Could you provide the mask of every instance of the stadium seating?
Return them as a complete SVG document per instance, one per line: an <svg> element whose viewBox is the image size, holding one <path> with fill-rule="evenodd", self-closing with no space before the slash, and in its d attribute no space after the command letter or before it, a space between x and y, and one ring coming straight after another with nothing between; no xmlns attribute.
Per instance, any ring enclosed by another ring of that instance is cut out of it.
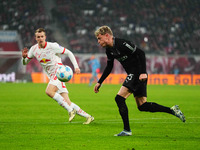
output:
<svg viewBox="0 0 200 150"><path fill-rule="evenodd" d="M91 1L93 0L84 1L72 0L74 1L66 0L55 0L56 4L52 11L53 20L57 20L60 24L60 27L65 29L68 39L70 47L74 50L75 53L91 53L95 52L100 53L105 52L97 44L94 34L96 27L103 25L108 25L112 28L115 35L116 36L127 38L131 40L148 53L153 54L200 54L199 43L200 43L199 32L199 11L200 1L196 0L191 1L189 0L168 1L162 0L159 1L155 0L145 0L143 1L127 0L122 1L118 0ZM27 1L17 0L2 0L0 7L0 28L4 30L17 30L21 35L24 46L30 47L34 42L34 32L37 27L46 27L51 23L52 19L45 13L43 5L39 0L31 0ZM48 40L53 41L57 40L52 35L52 31L48 28L47 32L48 36Z"/></svg>
<svg viewBox="0 0 200 150"><path fill-rule="evenodd" d="M35 30L39 27L43 27L45 28L50 22L50 21L49 17L45 14L43 5L42 4L40 0L31 0L27 1L19 0L1 0L0 10L0 30L17 30L20 34L22 38L23 45L27 47L30 47L35 42L34 38L34 34ZM52 31L49 29L47 29L48 36L48 40L55 40L51 35Z"/></svg>
<svg viewBox="0 0 200 150"><path fill-rule="evenodd" d="M120 1L122 0L86 1L81 1L75 0L71 1L67 0L56 0L57 4L52 12L54 17L59 20L62 26L64 27L69 38L71 47L78 53L102 52L102 49L96 45L96 40L93 33L97 26L108 25L113 29L115 36L127 38L131 40L146 51L146 53L157 54L200 54L200 50L197 43L200 43L199 32L199 11L200 1L196 0L191 1L187 0L168 1L164 0L146 0L142 1L128 0Z"/></svg>

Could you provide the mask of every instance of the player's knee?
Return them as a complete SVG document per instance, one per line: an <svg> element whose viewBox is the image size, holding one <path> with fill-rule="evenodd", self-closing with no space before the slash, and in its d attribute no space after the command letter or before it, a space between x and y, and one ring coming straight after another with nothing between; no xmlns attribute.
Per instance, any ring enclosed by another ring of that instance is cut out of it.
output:
<svg viewBox="0 0 200 150"><path fill-rule="evenodd" d="M116 104L117 102L118 107L119 107L125 104L125 100L127 100L125 98L119 95L116 95L115 100Z"/></svg>
<svg viewBox="0 0 200 150"><path fill-rule="evenodd" d="M45 92L49 97L50 95L50 94L47 89Z"/></svg>
<svg viewBox="0 0 200 150"><path fill-rule="evenodd" d="M140 111L144 111L142 107L140 106L138 106L138 110Z"/></svg>
<svg viewBox="0 0 200 150"><path fill-rule="evenodd" d="M119 111L121 115L126 114L128 113L128 109L126 104L125 101L126 99L123 97L119 95L118 94L115 98L115 100L119 109Z"/></svg>
<svg viewBox="0 0 200 150"><path fill-rule="evenodd" d="M45 91L45 92L49 97L53 97L52 93L48 90Z"/></svg>
<svg viewBox="0 0 200 150"><path fill-rule="evenodd" d="M115 100L117 104L121 102L122 102L122 101L124 98L122 96L118 95L116 95Z"/></svg>
<svg viewBox="0 0 200 150"><path fill-rule="evenodd" d="M141 111L147 111L147 107L146 103L141 104L143 105L138 106L138 110Z"/></svg>
<svg viewBox="0 0 200 150"><path fill-rule="evenodd" d="M119 100L118 95L116 95L115 100L116 104L118 100Z"/></svg>

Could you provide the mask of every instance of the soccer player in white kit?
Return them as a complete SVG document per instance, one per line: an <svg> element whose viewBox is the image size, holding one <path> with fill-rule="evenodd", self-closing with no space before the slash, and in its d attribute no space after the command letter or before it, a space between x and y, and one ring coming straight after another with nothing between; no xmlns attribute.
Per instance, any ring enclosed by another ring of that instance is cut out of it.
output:
<svg viewBox="0 0 200 150"><path fill-rule="evenodd" d="M46 94L50 97L57 101L59 105L63 107L68 111L69 115L69 121L71 122L74 118L76 114L77 112L77 114L86 118L86 122L82 123L85 124L90 124L94 119L94 117L93 117L84 111L77 105L75 103L71 102L68 95L68 91L66 88L65 83L58 80L56 76L56 70L60 67L58 66L63 65L61 61L60 55L63 54L67 55L72 63L74 67L75 73L79 74L80 70L76 60L72 52L69 50L61 46L57 43L47 42L46 39L46 34L44 28L40 28L35 31L35 38L37 42L38 43L34 45L30 48L29 52L27 48L22 49L23 65L24 65L28 64L31 60L31 59L35 57L43 68L50 80L46 89Z"/></svg>

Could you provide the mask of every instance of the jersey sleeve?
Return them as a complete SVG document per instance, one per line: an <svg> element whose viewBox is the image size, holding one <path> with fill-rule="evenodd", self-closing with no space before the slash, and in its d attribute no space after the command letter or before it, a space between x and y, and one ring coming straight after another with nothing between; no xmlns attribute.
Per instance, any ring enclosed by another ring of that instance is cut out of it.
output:
<svg viewBox="0 0 200 150"><path fill-rule="evenodd" d="M107 64L104 70L102 75L99 80L98 83L102 84L103 82L108 76L111 72L113 67L114 60L115 59L108 55L110 54L107 54L107 55Z"/></svg>
<svg viewBox="0 0 200 150"><path fill-rule="evenodd" d="M78 64L74 55L70 50L66 49L65 50L62 54L64 54L68 56L74 67L75 68L79 68Z"/></svg>

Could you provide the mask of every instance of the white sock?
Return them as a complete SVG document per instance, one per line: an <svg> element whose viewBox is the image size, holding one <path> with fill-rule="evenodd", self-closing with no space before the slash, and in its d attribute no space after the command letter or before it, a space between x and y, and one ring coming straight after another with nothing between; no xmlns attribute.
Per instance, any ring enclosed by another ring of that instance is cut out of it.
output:
<svg viewBox="0 0 200 150"><path fill-rule="evenodd" d="M59 105L63 107L69 112L70 112L74 109L70 106L69 106L65 99L59 94L57 93L56 92L53 98L53 99L57 101Z"/></svg>
<svg viewBox="0 0 200 150"><path fill-rule="evenodd" d="M92 116L88 114L79 107L79 106L72 102L71 105L71 107L75 109L77 112L77 114L86 118L90 116Z"/></svg>

